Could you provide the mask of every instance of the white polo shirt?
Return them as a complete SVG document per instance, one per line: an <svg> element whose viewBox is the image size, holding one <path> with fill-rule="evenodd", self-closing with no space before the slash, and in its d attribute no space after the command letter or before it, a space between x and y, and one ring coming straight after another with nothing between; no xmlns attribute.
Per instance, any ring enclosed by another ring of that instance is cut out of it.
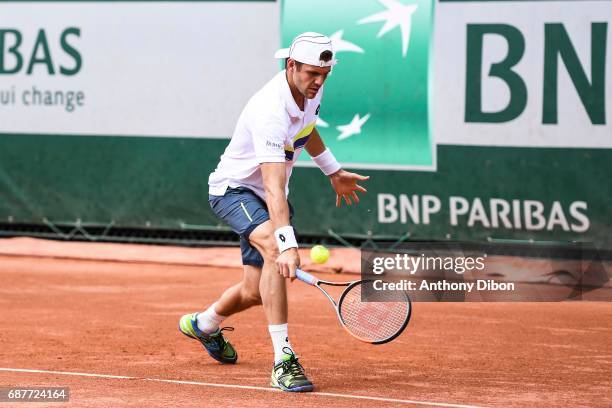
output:
<svg viewBox="0 0 612 408"><path fill-rule="evenodd" d="M286 180L285 193L289 193L288 184L292 169L315 126L318 117L323 88L322 86L314 98L305 100L304 112L300 110L291 93L286 77L286 71L282 70L248 101L239 118L231 140L222 156L216 170L209 176L209 194L223 196L228 187L246 187L252 190L265 201L265 193L260 164L268 162L284 162L286 167Z"/></svg>

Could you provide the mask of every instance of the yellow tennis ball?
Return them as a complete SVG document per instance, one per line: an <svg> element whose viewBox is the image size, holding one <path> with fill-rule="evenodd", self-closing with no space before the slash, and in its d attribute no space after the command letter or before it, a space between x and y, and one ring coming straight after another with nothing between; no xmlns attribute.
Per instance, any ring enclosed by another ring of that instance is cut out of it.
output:
<svg viewBox="0 0 612 408"><path fill-rule="evenodd" d="M313 262L318 264L322 264L326 262L329 258L330 254L329 250L324 246L322 245L316 245L311 249L310 253L310 257Z"/></svg>

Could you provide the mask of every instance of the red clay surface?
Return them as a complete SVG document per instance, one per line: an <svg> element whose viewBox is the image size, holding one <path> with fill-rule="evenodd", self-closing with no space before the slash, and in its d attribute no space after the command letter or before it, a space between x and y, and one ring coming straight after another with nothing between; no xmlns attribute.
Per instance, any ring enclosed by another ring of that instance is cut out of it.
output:
<svg viewBox="0 0 612 408"><path fill-rule="evenodd" d="M600 302L535 303L415 303L408 330L394 342L381 346L366 345L350 338L338 324L333 311L318 291L297 281L289 286L291 339L318 392L401 399L426 402L486 406L611 406L610 380L612 376L612 304ZM197 266L56 259L19 256L0 256L0 368L34 369L268 387L272 352L262 308L254 308L225 321L237 329L228 335L241 356L236 366L223 366L210 359L198 343L183 336L177 329L178 318L185 313L204 309L225 288L240 279L241 269ZM145 407L173 407L184 406L267 407L279 404L321 407L397 406L401 403L316 395L291 395L286 393L154 382L137 379L109 379L41 373L0 372L0 386L70 386L71 402L60 404L0 404L4 406ZM344 275L322 275L329 279L343 280Z"/></svg>

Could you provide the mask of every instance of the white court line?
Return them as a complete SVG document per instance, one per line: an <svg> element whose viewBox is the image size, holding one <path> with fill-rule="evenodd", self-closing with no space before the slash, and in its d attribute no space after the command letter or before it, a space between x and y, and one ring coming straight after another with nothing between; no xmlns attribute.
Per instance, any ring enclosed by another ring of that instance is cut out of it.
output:
<svg viewBox="0 0 612 408"><path fill-rule="evenodd" d="M59 375L113 379L136 380L191 385L210 387L238 389L243 389L272 392L282 392L277 389L265 387L237 385L233 384L208 383L204 382L161 379L114 375L97 374L93 373L70 372L46 370L29 369L7 368L0 368L0 371L9 372L32 373L52 374ZM409 400L369 396L320 392L311 392L305 394L311 395L364 400L400 403L405 404L421 405L454 408L483 408L478 406L447 403Z"/></svg>

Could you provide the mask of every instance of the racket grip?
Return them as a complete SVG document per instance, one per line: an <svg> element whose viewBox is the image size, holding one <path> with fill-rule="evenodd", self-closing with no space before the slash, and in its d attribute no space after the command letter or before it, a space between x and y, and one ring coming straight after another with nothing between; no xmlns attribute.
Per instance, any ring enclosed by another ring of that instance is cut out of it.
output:
<svg viewBox="0 0 612 408"><path fill-rule="evenodd" d="M298 268L296 271L296 277L301 281L310 285L315 285L318 280L316 277Z"/></svg>

